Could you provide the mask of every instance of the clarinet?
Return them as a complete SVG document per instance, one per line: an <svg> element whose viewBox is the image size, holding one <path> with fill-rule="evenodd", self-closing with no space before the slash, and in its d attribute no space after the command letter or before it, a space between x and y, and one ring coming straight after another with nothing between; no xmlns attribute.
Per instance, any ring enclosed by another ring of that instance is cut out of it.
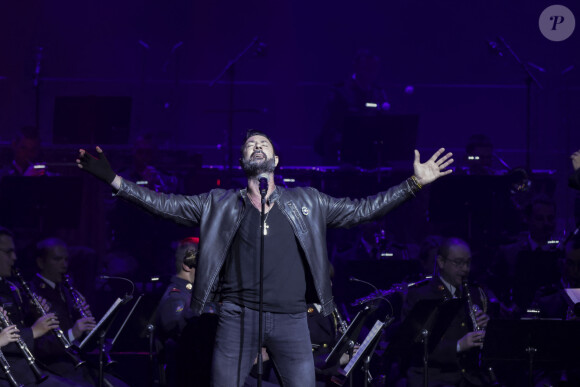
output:
<svg viewBox="0 0 580 387"><path fill-rule="evenodd" d="M66 353L71 359L76 369L77 368L85 363L85 361L81 360L75 351L70 342L63 332L60 328L53 328L52 332L55 336L60 342L64 348ZM13 268L13 272L15 276L18 280L26 293L36 308L37 312L40 316L45 316L47 313L42 306L40 302L36 296L31 290L27 283L18 269Z"/></svg>
<svg viewBox="0 0 580 387"><path fill-rule="evenodd" d="M4 372L9 383L11 387L23 387L23 385L18 383L14 378L10 370L10 365L8 361L1 350L0 351L0 366Z"/></svg>
<svg viewBox="0 0 580 387"><path fill-rule="evenodd" d="M468 284L465 279L462 284L465 294L467 300L467 304L469 311L470 318L475 332L478 332L486 330L484 328L479 326L477 322L476 313L480 310L479 306L475 305L473 302L470 290ZM497 379L494 371L491 365L488 365L485 369L485 371L491 382L494 386L497 382ZM481 351L480 353L480 367L481 365Z"/></svg>
<svg viewBox="0 0 580 387"><path fill-rule="evenodd" d="M32 371L36 379L36 383L40 383L45 380L47 376L43 374L37 365L34 357L32 353L25 342L20 338L16 342L20 350L24 356ZM10 382L12 385L12 383L9 369L10 367L6 359L2 353L2 367ZM5 314L0 312L0 323L2 324L3 328L7 328L9 326L14 325L10 320ZM4 364L4 360L6 361L6 365ZM13 384L17 386L19 385L15 382L17 384Z"/></svg>
<svg viewBox="0 0 580 387"><path fill-rule="evenodd" d="M337 330L341 335L345 333L348 328L348 324L347 323L342 317L335 303L334 309L334 313L337 320Z"/></svg>
<svg viewBox="0 0 580 387"><path fill-rule="evenodd" d="M70 281L70 276L66 273L63 278L64 279L63 283L70 293L74 302L74 308L78 310L82 318L93 317L92 313L85 299L72 285Z"/></svg>

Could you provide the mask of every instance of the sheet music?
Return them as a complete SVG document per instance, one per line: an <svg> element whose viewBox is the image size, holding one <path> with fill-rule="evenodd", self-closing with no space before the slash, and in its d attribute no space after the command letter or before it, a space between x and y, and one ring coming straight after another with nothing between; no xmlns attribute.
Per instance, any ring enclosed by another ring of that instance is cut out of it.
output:
<svg viewBox="0 0 580 387"><path fill-rule="evenodd" d="M379 331L380 331L384 324L381 320L377 320L373 327L360 346L358 350L351 359L344 369L344 375L348 375L357 362L360 356L365 353L366 348L368 347L375 337Z"/></svg>
<svg viewBox="0 0 580 387"><path fill-rule="evenodd" d="M94 329L89 332L89 333L81 343L80 342L79 348L83 349L83 347L93 336L101 327L108 319L109 317L117 308L123 301L121 298L117 298L116 300L103 316Z"/></svg>
<svg viewBox="0 0 580 387"><path fill-rule="evenodd" d="M567 288L569 289L565 289L566 294L572 303L574 305L580 302L580 288Z"/></svg>

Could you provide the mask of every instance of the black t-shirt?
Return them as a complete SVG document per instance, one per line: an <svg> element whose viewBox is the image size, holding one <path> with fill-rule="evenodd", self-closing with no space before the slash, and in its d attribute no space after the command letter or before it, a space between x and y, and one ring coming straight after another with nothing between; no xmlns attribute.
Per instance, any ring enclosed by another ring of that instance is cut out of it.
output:
<svg viewBox="0 0 580 387"><path fill-rule="evenodd" d="M304 257L289 221L276 202L271 210L266 214L267 234L264 241L264 311L280 313L297 313L306 311L306 271ZM259 305L260 229L260 212L249 203L249 207L235 236L224 268L222 286L222 299L257 310Z"/></svg>

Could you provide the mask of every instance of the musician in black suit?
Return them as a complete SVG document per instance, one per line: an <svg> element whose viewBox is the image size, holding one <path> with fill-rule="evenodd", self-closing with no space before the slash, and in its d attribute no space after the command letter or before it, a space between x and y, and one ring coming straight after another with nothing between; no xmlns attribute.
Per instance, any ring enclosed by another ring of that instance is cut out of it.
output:
<svg viewBox="0 0 580 387"><path fill-rule="evenodd" d="M8 230L0 226L0 305L12 323L17 325L19 335L27 347L34 355L35 341L46 335L50 330L59 326L59 320L53 313L49 313L37 319L28 327L24 322L24 315L26 311L26 305L21 291L16 284L8 280L12 273L12 269L17 258L12 233ZM17 382L29 386L36 385L37 380L22 351L16 343L12 342L1 349L8 361L12 375ZM62 386L83 386L83 384L67 380L44 370L41 372L49 377L41 383L43 387ZM5 373L0 369L0 386L9 386Z"/></svg>
<svg viewBox="0 0 580 387"><path fill-rule="evenodd" d="M580 288L580 238L576 237L571 240L566 246L566 256L558 262L561 272L560 280L552 285L543 287L536 292L533 306L539 310L541 318L550 318L580 321L580 315L578 312L578 304L574 307L564 292L564 289L576 288ZM580 366L576 365L575 367L567 366L560 369L553 367L545 369L539 369L534 372L534 382L535 386L576 386L580 385Z"/></svg>
<svg viewBox="0 0 580 387"><path fill-rule="evenodd" d="M460 308L452 319L451 323L433 350L429 354L429 386L482 386L486 384L485 378L479 369L477 359L479 350L482 346L485 331L475 331L471 318L466 308ZM469 276L471 260L471 252L467 242L457 238L449 238L441 245L437 258L437 266L438 272L430 281L422 282L420 286L409 289L403 308L403 316L406 317L416 304L421 300L439 300L443 301L455 298L463 298L462 281ZM407 372L407 385L411 387L424 385L424 375L422 363L422 346L416 348L411 354L410 365ZM478 305L480 309L473 314L479 328L485 328L489 319L486 313L487 305L487 299L484 293L477 288L470 286L470 292L472 296L474 305Z"/></svg>
<svg viewBox="0 0 580 387"><path fill-rule="evenodd" d="M547 318L572 319L580 319L580 316L575 315L573 309L563 291L564 289L575 288L580 288L580 238L575 236L566 246L566 255L558 263L560 268L561 276L558 281L548 286L543 287L536 292L533 305L540 311L540 317Z"/></svg>
<svg viewBox="0 0 580 387"><path fill-rule="evenodd" d="M48 309L58 317L60 324L60 328L71 343L76 341L80 342L87 333L95 328L96 322L84 297L77 291L73 291L64 283L64 277L68 270L68 248L65 242L57 238L47 238L37 243L37 256L36 261L39 271L30 282L30 287L39 298L46 301ZM92 386L97 384L98 376L96 369L87 363L75 368L75 364L66 352L64 347L54 334L42 336L36 343L37 357L51 372L84 385ZM105 378L108 383L115 386L125 386L125 383L109 374L105 374Z"/></svg>

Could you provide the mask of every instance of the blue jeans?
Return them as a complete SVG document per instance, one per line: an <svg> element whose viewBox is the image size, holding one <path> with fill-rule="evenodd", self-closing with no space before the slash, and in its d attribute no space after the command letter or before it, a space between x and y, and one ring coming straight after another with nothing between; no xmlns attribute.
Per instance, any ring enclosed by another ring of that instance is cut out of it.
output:
<svg viewBox="0 0 580 387"><path fill-rule="evenodd" d="M224 302L220 310L213 357L212 370L212 386L217 387L225 387L242 386L258 354L258 343L259 315L257 311L228 302ZM288 387L315 387L315 374L312 350L306 316L306 312L288 314L264 312L263 317L263 345L267 348L271 359L279 372L283 386Z"/></svg>

